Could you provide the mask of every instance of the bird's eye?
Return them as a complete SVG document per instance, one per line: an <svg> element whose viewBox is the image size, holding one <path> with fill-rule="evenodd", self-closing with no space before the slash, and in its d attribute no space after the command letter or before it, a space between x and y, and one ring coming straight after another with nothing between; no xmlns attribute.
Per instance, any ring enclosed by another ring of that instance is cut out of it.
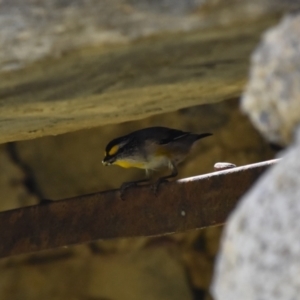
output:
<svg viewBox="0 0 300 300"><path fill-rule="evenodd" d="M114 146L110 149L108 154L111 156L117 153L119 149L119 145L116 145Z"/></svg>

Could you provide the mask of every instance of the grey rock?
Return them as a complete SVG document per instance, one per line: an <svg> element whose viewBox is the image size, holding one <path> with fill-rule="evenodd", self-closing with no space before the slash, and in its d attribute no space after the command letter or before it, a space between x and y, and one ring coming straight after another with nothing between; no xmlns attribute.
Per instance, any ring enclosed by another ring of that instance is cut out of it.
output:
<svg viewBox="0 0 300 300"><path fill-rule="evenodd" d="M274 142L286 144L292 140L294 129L300 120L300 38L300 14L290 14L284 18L280 24L266 32L261 43L252 56L252 64L249 83L244 95L242 103L243 110L248 114L255 125L268 139Z"/></svg>
<svg viewBox="0 0 300 300"><path fill-rule="evenodd" d="M299 187L300 173L299 153L300 149L300 132L298 128L298 139L295 145L285 152L283 160L267 172L258 183L241 201L239 206L230 218L223 237L223 242L216 269L213 290L216 300L234 299L255 300L269 300L273 299L291 300L299 298L300 283L298 274L300 269L300 245L299 241L300 229L299 217L300 213L300 191Z"/></svg>
<svg viewBox="0 0 300 300"><path fill-rule="evenodd" d="M251 5L235 0L227 1L225 10L221 1L197 0L160 0L153 1L145 0L106 0L102 1L92 0L42 0L38 1L24 0L2 0L0 10L0 42L1 46L0 61L0 70L11 70L23 67L29 63L45 57L57 57L62 55L67 51L73 50L83 47L111 43L121 43L158 33L187 31L223 23L232 23L236 21L269 14L275 11L280 11L285 6L289 7L298 1L285 1L284 5L276 0L251 1ZM206 13L202 13L203 5Z"/></svg>
<svg viewBox="0 0 300 300"><path fill-rule="evenodd" d="M300 245L299 241L300 229L299 217L300 213L300 164L299 160L300 144L300 129L298 125L300 118L300 14L290 14L284 18L280 24L266 33L262 42L254 54L252 60L251 78L244 96L242 106L258 129L270 140L279 143L293 143L286 151L280 154L284 157L281 161L260 178L251 191L241 199L239 205L230 218L226 227L218 260L212 289L216 300L239 299L250 300L293 300L299 298L300 282L298 274L300 270Z"/></svg>

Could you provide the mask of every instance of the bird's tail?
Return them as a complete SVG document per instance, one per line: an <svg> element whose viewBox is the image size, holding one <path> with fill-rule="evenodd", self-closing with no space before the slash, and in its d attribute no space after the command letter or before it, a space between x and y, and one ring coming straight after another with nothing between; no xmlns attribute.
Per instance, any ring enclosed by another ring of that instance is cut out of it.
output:
<svg viewBox="0 0 300 300"><path fill-rule="evenodd" d="M201 134L196 134L196 140L197 140L210 136L214 134L210 133L203 133Z"/></svg>

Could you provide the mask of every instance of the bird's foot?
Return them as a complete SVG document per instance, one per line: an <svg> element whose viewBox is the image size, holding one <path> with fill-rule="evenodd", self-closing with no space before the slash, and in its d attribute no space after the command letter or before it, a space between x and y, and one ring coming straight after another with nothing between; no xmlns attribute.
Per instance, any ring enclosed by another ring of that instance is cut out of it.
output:
<svg viewBox="0 0 300 300"><path fill-rule="evenodd" d="M124 195L126 190L131 187L136 186L137 186L137 183L135 182L126 182L122 184L120 188L120 196L121 200L125 201L123 200L125 200Z"/></svg>
<svg viewBox="0 0 300 300"><path fill-rule="evenodd" d="M169 182L166 178L159 178L151 187L151 189L155 196L159 195L158 194L159 188L162 183Z"/></svg>

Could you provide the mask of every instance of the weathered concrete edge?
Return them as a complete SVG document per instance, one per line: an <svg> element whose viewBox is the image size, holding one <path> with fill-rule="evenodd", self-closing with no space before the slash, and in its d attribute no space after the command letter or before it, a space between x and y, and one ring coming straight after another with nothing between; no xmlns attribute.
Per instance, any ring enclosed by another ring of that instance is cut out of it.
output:
<svg viewBox="0 0 300 300"><path fill-rule="evenodd" d="M43 61L23 70L0 75L0 143L41 137L47 135L55 135L87 128L139 119L192 106L238 97L243 89L247 75L249 55L256 44L263 29L275 20L264 20L238 30L234 28L222 28L221 33L215 29L211 31L200 31L169 36L166 41L163 37L157 39L138 42L121 49L116 49L110 53L106 51L98 52L97 48L84 52L79 55L71 54L56 60ZM216 53L212 56L211 49Z"/></svg>

